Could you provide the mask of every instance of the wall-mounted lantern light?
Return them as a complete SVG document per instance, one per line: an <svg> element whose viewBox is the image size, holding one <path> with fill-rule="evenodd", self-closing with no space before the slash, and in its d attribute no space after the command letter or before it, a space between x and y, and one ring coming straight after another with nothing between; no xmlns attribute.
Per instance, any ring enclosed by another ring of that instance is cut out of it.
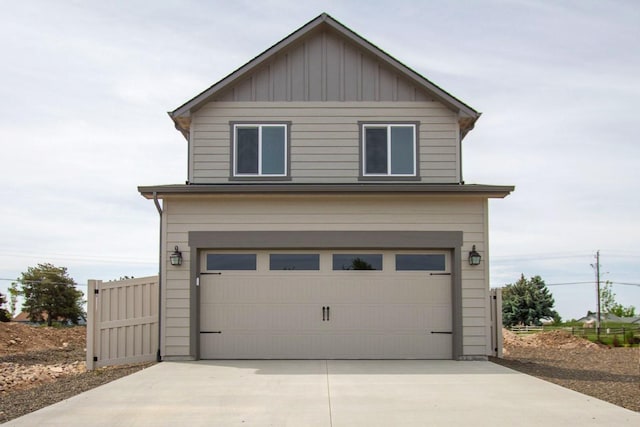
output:
<svg viewBox="0 0 640 427"><path fill-rule="evenodd" d="M174 251L170 256L170 261L171 265L176 266L180 266L182 263L182 253L177 249L179 249L177 245L176 244Z"/></svg>
<svg viewBox="0 0 640 427"><path fill-rule="evenodd" d="M476 251L476 247L477 246L473 245L472 249L469 253L469 263L471 266L475 266L480 264L481 260L481 255Z"/></svg>

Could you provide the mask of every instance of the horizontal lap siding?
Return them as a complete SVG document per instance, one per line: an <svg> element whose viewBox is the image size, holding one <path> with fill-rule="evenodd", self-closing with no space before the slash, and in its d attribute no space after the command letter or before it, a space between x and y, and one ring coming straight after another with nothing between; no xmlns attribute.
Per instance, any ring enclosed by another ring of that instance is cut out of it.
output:
<svg viewBox="0 0 640 427"><path fill-rule="evenodd" d="M164 293L166 312L166 355L186 358L189 354L188 342L189 332L189 272L188 265L192 255L188 246L188 231L224 231L363 230L463 231L462 265L463 355L486 355L486 340L488 336L488 286L486 278L486 202L483 198L465 199L453 197L435 197L396 195L345 195L341 196L319 195L314 196L302 195L261 196L257 195L219 195L221 196L172 197L165 200L165 266L168 290ZM176 245L181 249L184 260L182 268L168 266L168 256ZM469 266L466 258L473 245L483 255L483 262L477 267Z"/></svg>
<svg viewBox="0 0 640 427"><path fill-rule="evenodd" d="M455 183L459 180L457 119L454 113L436 102L380 102L364 103L308 102L302 103L226 102L208 104L194 115L192 122L191 147L191 172L190 180L194 183L223 183L229 181L231 156L231 133L229 123L235 121L282 121L291 122L291 176L293 182L358 182L360 142L358 122L407 121L420 123L418 164L422 183Z"/></svg>

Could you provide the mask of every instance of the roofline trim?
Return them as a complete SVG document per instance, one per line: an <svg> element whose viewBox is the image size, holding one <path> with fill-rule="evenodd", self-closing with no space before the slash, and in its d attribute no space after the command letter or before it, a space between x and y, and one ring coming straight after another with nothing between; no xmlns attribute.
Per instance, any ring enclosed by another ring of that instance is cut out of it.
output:
<svg viewBox="0 0 640 427"><path fill-rule="evenodd" d="M193 195L240 194L369 194L392 193L445 195L475 195L496 198L504 198L515 190L515 186L505 186L474 184L395 184L290 184L260 184L249 183L245 184L207 184L143 186L138 187L138 191L147 199L152 199L156 194L159 199L164 196Z"/></svg>

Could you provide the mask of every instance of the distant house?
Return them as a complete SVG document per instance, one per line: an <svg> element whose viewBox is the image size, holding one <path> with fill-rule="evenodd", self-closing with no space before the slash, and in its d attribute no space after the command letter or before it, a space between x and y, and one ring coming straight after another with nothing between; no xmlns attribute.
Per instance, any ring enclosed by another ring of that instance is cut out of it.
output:
<svg viewBox="0 0 640 427"><path fill-rule="evenodd" d="M601 313L600 319L602 323L603 322L630 323L640 323L640 317L620 317L613 314L607 313ZM597 320L597 314L589 313L588 315L581 318L577 320L577 322L586 323L591 323L595 324Z"/></svg>
<svg viewBox="0 0 640 427"><path fill-rule="evenodd" d="M23 311L22 311L16 315L12 320L13 322L26 323L30 323L29 314Z"/></svg>
<svg viewBox="0 0 640 427"><path fill-rule="evenodd" d="M480 113L329 16L322 14L168 114L184 137L188 154L187 183L138 187L141 194L154 202L160 216L161 357L165 360L222 359L486 359L492 352L489 277L489 199L506 197L514 187L465 183L462 171L462 141L474 127Z"/></svg>
<svg viewBox="0 0 640 427"><path fill-rule="evenodd" d="M22 311L12 319L13 322L24 323L34 323L36 322L32 322L29 318L29 313ZM78 322L78 325L86 325L86 319L82 318L80 318ZM43 312L42 315L43 322L47 323L46 322L48 318L48 314L45 312ZM60 322L65 321L61 318L58 318L58 322ZM68 322L68 324L73 324L70 322Z"/></svg>

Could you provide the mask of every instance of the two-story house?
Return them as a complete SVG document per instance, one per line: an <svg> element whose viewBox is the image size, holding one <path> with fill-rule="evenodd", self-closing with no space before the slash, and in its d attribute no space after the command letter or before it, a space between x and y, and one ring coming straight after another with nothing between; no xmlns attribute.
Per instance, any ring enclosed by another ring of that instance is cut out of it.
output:
<svg viewBox="0 0 640 427"><path fill-rule="evenodd" d="M491 353L489 301L488 198L503 198L513 191L513 186L469 185L462 180L461 143L481 114L324 13L168 114L188 142L188 180L186 184L139 187L142 196L154 200L161 215L161 340L160 349L163 360L237 358L482 359Z"/></svg>

